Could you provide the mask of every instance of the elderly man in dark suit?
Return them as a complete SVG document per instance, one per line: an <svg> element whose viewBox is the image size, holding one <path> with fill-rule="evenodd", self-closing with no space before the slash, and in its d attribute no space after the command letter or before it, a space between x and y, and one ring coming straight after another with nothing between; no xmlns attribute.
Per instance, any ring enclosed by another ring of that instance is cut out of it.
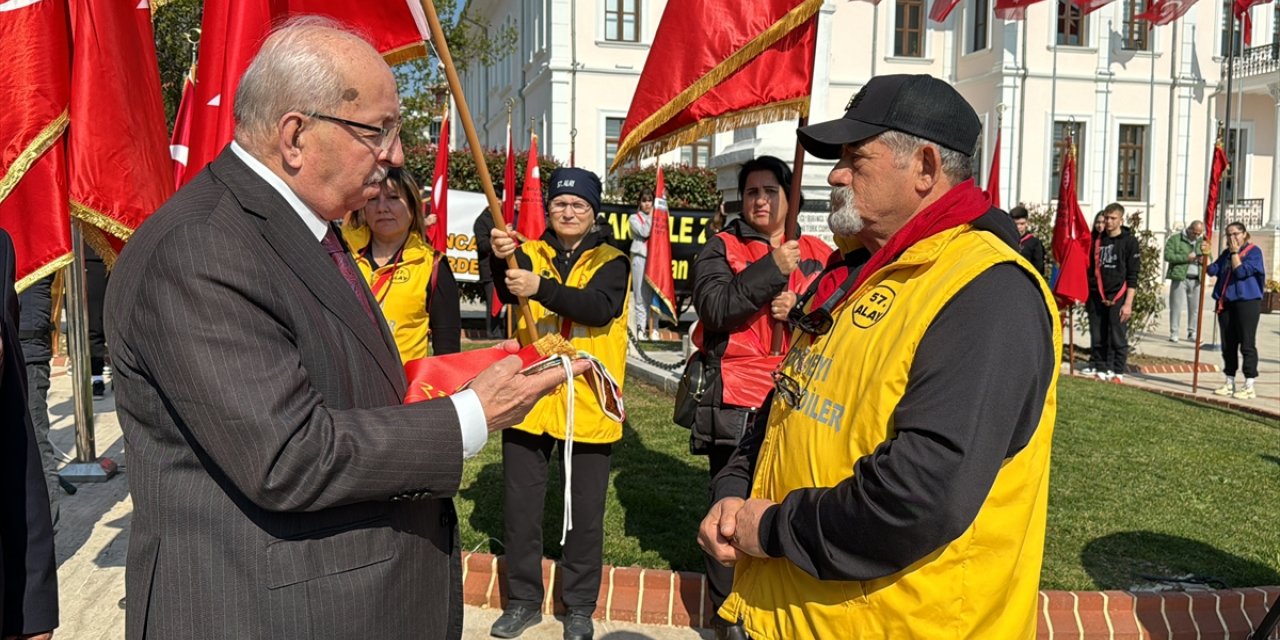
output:
<svg viewBox="0 0 1280 640"><path fill-rule="evenodd" d="M9 234L0 228L0 391L0 639L48 640L58 623L58 601L54 552L54 536L44 475L27 401L27 384L19 338L19 305L15 289L15 252Z"/></svg>
<svg viewBox="0 0 1280 640"><path fill-rule="evenodd" d="M269 36L241 80L235 102L236 141L139 229L118 261L107 295L107 330L113 353L118 410L129 453L130 487L135 507L127 566L127 637L196 640L219 638L458 638L461 634L461 587L454 496L460 481L463 458L482 447L488 432L511 426L564 377L553 372L524 376L510 356L479 375L467 390L443 399L402 406L406 384L392 336L330 223L374 198L388 168L401 165L399 99L391 71L371 46L327 21L311 18L291 22Z"/></svg>

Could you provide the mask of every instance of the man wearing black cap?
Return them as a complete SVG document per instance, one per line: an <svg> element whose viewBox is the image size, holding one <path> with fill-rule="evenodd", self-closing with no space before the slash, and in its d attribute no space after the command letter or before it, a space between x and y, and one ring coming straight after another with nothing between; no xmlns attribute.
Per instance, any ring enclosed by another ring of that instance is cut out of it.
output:
<svg viewBox="0 0 1280 640"><path fill-rule="evenodd" d="M749 428L737 453L717 479L717 499L698 533L703 548L726 564L736 564L733 592L718 614L741 623L752 638L1031 638L1036 630L1036 601L1044 538L1050 441L1056 410L1056 381L1061 342L1053 299L1043 280L1017 260L1018 235L1007 215L991 206L970 178L970 156L981 132L977 114L951 86L927 75L875 76L850 102L843 118L799 129L800 141L810 154L838 161L831 173L831 229L857 246L817 284L815 295L793 314L798 338L776 375L775 393L767 414Z"/></svg>
<svg viewBox="0 0 1280 640"><path fill-rule="evenodd" d="M564 606L568 613L563 636L566 640L592 640L592 615L596 607L601 579L604 509L608 483L612 444L621 439L621 424L607 417L587 385L575 383L572 418L568 413L565 386L541 400L522 423L503 436L504 524L508 607L490 629L493 637L515 638L540 621L545 594L542 578L542 527L548 464L553 451L557 449L566 480L565 508L569 513L561 539L563 550L559 565ZM492 230L492 270L500 299L514 305L517 296L528 298L538 335L561 334L578 350L592 354L603 363L616 381L624 381L627 345L628 258L595 229L595 217L600 208L601 181L595 174L579 168L560 168L550 175L547 208L550 227L540 239L525 242L517 248L510 235L499 229ZM513 254L520 268L508 269L504 261Z"/></svg>

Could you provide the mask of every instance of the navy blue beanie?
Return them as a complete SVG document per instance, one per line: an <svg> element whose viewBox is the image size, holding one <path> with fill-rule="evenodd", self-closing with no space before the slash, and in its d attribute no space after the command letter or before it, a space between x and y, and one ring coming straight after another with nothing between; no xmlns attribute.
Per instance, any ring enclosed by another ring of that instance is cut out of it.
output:
<svg viewBox="0 0 1280 640"><path fill-rule="evenodd" d="M594 214L600 212L602 186L601 181L597 175L589 171L579 168L570 167L555 169L550 175L547 199L548 203L557 196L563 194L569 194L577 196L588 202Z"/></svg>

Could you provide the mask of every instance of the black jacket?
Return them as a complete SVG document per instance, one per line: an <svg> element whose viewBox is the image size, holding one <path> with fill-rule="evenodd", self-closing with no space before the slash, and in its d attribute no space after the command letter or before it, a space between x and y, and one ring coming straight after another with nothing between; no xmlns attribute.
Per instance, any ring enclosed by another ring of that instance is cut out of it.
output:
<svg viewBox="0 0 1280 640"><path fill-rule="evenodd" d="M1088 278L1090 295L1095 297L1098 293L1096 270L1100 262L1100 274L1105 296L1110 299L1117 296L1122 286L1127 284L1129 289L1136 289L1140 266L1140 247L1137 239L1128 227L1122 227L1119 235L1113 237L1104 232L1093 236L1091 243Z"/></svg>
<svg viewBox="0 0 1280 640"><path fill-rule="evenodd" d="M494 220L491 212L486 208L476 219L473 225L473 232L476 242L479 276L479 283L487 284L493 281L490 264L492 254L491 241L491 233L495 226Z"/></svg>
<svg viewBox="0 0 1280 640"><path fill-rule="evenodd" d="M603 327L622 313L629 285L630 262L624 253L597 270L584 289L567 286L547 277L542 277L538 291L532 298L556 314L586 326ZM548 228L540 238L555 250L554 264L562 280L566 279L579 258L587 250L607 243L607 239L594 231L588 233L574 251L564 248L552 230ZM494 284L500 300L505 304L517 304L517 298L507 289L504 276L494 277ZM492 274L506 274L507 264L495 256L490 256ZM515 256L520 269L531 270L532 262L523 251L517 250Z"/></svg>
<svg viewBox="0 0 1280 640"><path fill-rule="evenodd" d="M1024 238L1019 240L1019 252L1023 258L1027 259L1041 276L1045 276L1045 247L1040 239L1028 233Z"/></svg>

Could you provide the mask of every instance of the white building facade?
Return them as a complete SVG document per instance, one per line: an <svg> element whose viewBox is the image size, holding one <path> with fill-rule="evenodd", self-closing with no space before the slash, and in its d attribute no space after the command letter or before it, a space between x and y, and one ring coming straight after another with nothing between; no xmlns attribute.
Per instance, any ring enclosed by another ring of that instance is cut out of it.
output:
<svg viewBox="0 0 1280 640"><path fill-rule="evenodd" d="M944 24L928 21L929 0L884 0L878 4L826 1L820 15L811 122L840 117L847 101L872 75L924 72L949 81L971 102L985 126L975 157L975 178L985 186L998 134L1001 148L1001 204L1049 205L1057 196L1059 158L1067 130L1074 130L1079 156L1078 197L1087 216L1115 200L1142 213L1151 230L1164 235L1204 216L1208 171L1215 139L1228 107L1226 51L1231 0L1202 0L1174 24L1153 28L1131 17L1145 10L1147 0L1116 0L1087 16L1060 0L1047 0L1027 7L1025 20L997 20L990 0L962 0ZM544 153L604 175L617 147L619 132L666 4L665 0L471 0L463 13L517 28L520 37L514 52L493 67L476 67L462 80L483 144L502 147L510 104L517 141L527 140L530 128L539 134ZM1222 188L1228 203L1221 215L1246 223L1274 268L1277 264L1276 229L1280 222L1280 4L1270 3L1252 8L1252 48L1244 49L1237 28L1235 65L1230 95L1229 150L1234 154L1233 172ZM723 133L661 157L663 163L687 162L717 168L728 211L736 210L736 168L745 160L767 152L790 161L794 154L794 121ZM829 164L809 156L805 169L806 210L825 210Z"/></svg>

